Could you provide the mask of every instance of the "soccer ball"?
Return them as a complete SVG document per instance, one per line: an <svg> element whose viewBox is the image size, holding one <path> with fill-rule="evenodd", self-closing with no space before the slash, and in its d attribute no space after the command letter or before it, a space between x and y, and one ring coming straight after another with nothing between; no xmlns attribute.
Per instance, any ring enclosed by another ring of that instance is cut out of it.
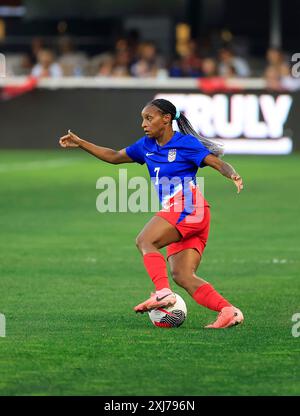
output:
<svg viewBox="0 0 300 416"><path fill-rule="evenodd" d="M154 309L148 312L150 319L155 326L160 327L168 327L166 328L174 327L178 327L183 324L187 316L187 308L185 302L179 294L175 294L176 298L176 302L173 306L166 308L161 307L161 308Z"/></svg>

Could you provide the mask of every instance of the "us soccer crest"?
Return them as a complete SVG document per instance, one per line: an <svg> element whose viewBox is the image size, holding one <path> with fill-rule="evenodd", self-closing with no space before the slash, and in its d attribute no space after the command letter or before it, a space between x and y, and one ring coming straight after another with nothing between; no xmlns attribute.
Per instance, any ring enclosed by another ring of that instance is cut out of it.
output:
<svg viewBox="0 0 300 416"><path fill-rule="evenodd" d="M176 149L170 149L168 153L168 161L171 162L175 161L176 157Z"/></svg>

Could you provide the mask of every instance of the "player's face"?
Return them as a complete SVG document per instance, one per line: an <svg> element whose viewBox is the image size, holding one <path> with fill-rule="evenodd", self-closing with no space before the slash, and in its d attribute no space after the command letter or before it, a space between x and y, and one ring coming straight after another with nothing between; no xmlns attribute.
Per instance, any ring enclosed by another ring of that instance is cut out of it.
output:
<svg viewBox="0 0 300 416"><path fill-rule="evenodd" d="M161 137L163 134L166 128L171 122L171 115L167 114L163 114L154 106L146 106L141 113L142 117L142 127L145 133L145 135L151 138Z"/></svg>

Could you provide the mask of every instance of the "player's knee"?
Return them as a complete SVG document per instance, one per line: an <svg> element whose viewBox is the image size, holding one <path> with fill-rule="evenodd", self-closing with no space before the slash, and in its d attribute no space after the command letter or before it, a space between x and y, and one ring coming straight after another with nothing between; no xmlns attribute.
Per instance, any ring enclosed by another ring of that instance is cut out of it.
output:
<svg viewBox="0 0 300 416"><path fill-rule="evenodd" d="M136 246L139 250L139 251L143 252L146 250L150 250L154 248L158 248L160 244L155 241L153 241L145 236L141 232L136 238Z"/></svg>
<svg viewBox="0 0 300 416"><path fill-rule="evenodd" d="M150 243L143 235L144 234L139 234L136 238L136 246L140 252L142 252L146 249L147 249Z"/></svg>
<svg viewBox="0 0 300 416"><path fill-rule="evenodd" d="M136 238L135 243L137 248L140 250L143 244L143 237L139 234Z"/></svg>

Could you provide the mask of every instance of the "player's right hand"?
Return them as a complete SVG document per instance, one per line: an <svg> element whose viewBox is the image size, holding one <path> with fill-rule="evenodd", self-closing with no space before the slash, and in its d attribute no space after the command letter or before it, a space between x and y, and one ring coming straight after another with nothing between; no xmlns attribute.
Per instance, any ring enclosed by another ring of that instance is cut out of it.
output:
<svg viewBox="0 0 300 416"><path fill-rule="evenodd" d="M59 143L62 146L60 147L69 148L74 148L79 147L80 141L81 139L76 135L69 130L68 129L68 134L60 138Z"/></svg>

